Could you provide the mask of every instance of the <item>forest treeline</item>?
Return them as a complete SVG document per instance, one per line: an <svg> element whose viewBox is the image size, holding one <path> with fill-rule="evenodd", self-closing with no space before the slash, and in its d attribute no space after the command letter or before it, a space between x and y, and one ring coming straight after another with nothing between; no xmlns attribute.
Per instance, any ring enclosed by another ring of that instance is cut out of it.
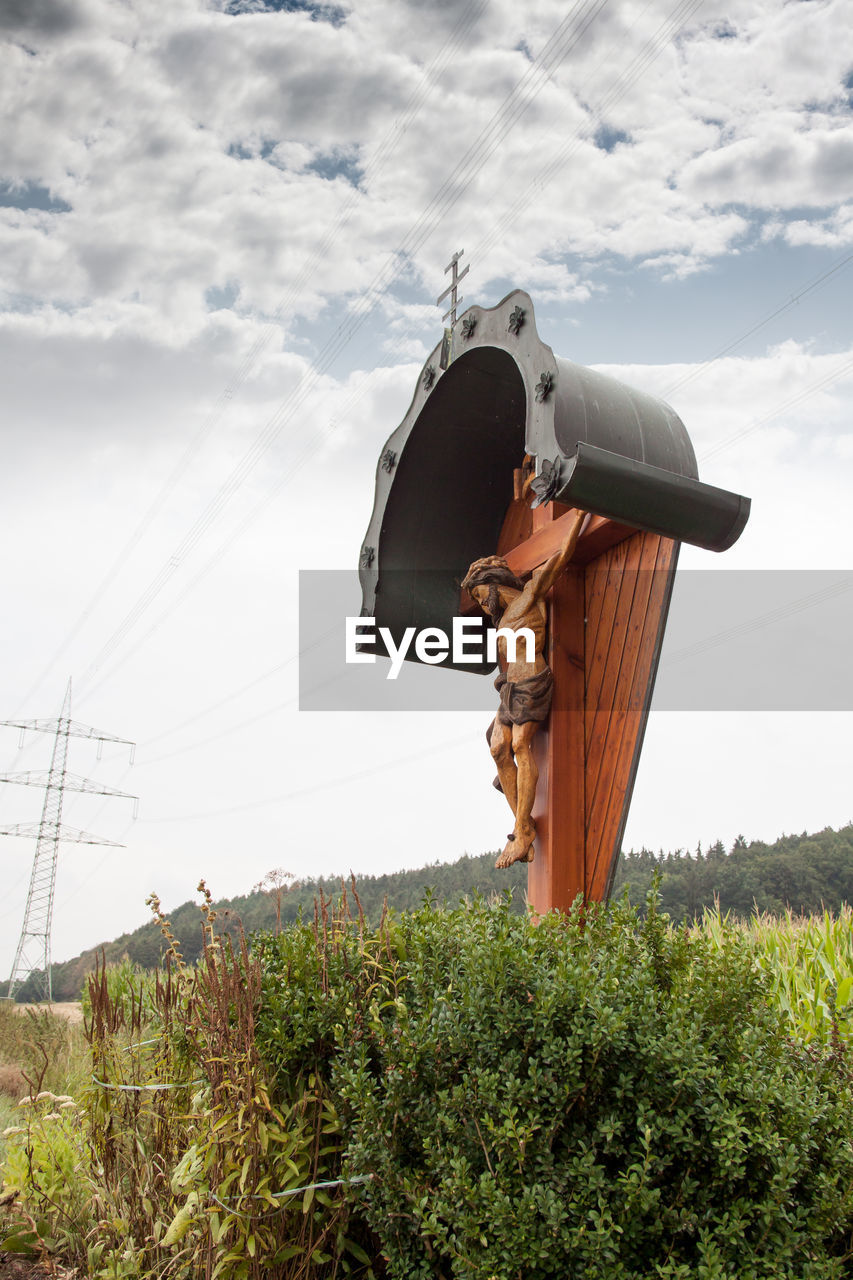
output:
<svg viewBox="0 0 853 1280"><path fill-rule="evenodd" d="M661 908L676 920L696 918L718 898L722 911L748 917L753 911L809 913L838 910L843 903L853 903L853 825L836 830L829 828L814 834L784 835L771 844L738 838L728 851L720 840L708 848L664 854L642 850L621 855L612 892L619 897L627 888L631 903L642 905L656 870L660 871ZM358 894L368 920L379 921L384 900L396 911L418 908L428 892L438 901L453 905L466 896L512 892L514 910L524 911L527 870L525 864L498 873L493 852L477 856L464 856L456 862L356 879ZM278 910L283 928L301 915L312 919L317 895L340 896L342 879L325 877L306 880L288 889L259 891L217 903L217 927L229 933L274 929ZM87 974L94 968L95 956L103 949L107 962L128 959L147 968L157 964L165 946L160 928L154 921L52 968L54 1000L78 999ZM198 906L190 900L168 914L185 959L194 962L202 950L202 922ZM20 1001L33 997L26 983L17 994ZM356 910L347 878L351 907Z"/></svg>

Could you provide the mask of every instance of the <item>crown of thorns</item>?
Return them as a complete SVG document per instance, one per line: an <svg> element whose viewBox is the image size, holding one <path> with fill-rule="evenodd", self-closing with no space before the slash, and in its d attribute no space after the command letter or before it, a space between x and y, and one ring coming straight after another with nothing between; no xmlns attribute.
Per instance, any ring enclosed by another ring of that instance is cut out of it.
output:
<svg viewBox="0 0 853 1280"><path fill-rule="evenodd" d="M462 583L462 587L470 593L472 589L481 586L503 586L510 587L519 591L523 590L523 583L509 567L505 559L499 556L488 556L475 561L470 567L467 574Z"/></svg>

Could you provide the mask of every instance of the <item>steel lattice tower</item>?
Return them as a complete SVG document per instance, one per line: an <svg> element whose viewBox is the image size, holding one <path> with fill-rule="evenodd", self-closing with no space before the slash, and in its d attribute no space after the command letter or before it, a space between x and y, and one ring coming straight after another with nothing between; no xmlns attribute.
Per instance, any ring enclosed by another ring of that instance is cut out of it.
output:
<svg viewBox="0 0 853 1280"><path fill-rule="evenodd" d="M131 746L131 763L133 743L71 721L71 685L69 681L62 709L58 718L22 721L0 721L2 725L20 728L22 738L27 729L55 734L49 771L0 775L0 782L44 786L45 794L41 817L37 824L20 824L0 828L0 834L37 838L22 929L9 981L8 998L13 998L16 989L31 975L37 974L40 998L52 1000L51 962L50 944L59 843L63 841L121 847L119 843L62 825L61 820L64 792L68 790L138 799L127 793L69 773L67 769L69 736L84 737L97 740L100 746L105 740Z"/></svg>

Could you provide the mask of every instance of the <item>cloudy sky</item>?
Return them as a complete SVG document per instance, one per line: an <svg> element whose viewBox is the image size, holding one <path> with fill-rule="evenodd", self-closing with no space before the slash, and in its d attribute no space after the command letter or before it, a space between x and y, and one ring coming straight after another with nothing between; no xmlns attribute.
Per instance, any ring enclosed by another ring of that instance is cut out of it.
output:
<svg viewBox="0 0 853 1280"><path fill-rule="evenodd" d="M58 872L53 952L58 960L143 921L149 890L176 906L204 875L217 895L246 892L276 865L298 874L396 869L497 847L508 827L482 741L482 713L348 715L297 711L297 571L353 567L372 506L374 469L383 443L407 409L423 361L440 337L444 268L454 250L465 249L464 302L492 306L515 286L532 294L540 335L557 353L669 398L693 435L703 479L753 496L753 516L726 569L851 571L850 471L853 464L853 138L849 0L577 0L329 0L0 0L0 182L3 509L1 719L55 717L71 676L76 720L138 744L132 769L125 749L72 739L69 769L140 796L137 821L127 800L67 794L64 820L127 846L64 845ZM656 712L651 719L626 842L666 849L840 825L853 819L851 714L777 711L764 713ZM0 974L8 973L23 915L33 841L0 838ZM51 739L1 728L0 772L47 769ZM0 825L36 821L43 796L35 787L0 787ZM685 569L718 568L722 559L686 550Z"/></svg>

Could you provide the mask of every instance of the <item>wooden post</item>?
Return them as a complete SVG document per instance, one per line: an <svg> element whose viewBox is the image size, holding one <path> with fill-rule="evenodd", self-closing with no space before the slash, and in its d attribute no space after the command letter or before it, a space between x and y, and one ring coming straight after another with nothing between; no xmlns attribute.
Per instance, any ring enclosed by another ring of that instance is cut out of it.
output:
<svg viewBox="0 0 853 1280"><path fill-rule="evenodd" d="M534 753L540 773L533 815L537 829L534 858L528 872L528 898L537 916L556 908L567 912L578 893L583 894L586 881L584 816L585 812L584 777L584 570L573 565L558 580L549 596L548 661L554 674L554 696L549 720L534 740ZM533 511L533 532L560 517L567 509L550 504Z"/></svg>

